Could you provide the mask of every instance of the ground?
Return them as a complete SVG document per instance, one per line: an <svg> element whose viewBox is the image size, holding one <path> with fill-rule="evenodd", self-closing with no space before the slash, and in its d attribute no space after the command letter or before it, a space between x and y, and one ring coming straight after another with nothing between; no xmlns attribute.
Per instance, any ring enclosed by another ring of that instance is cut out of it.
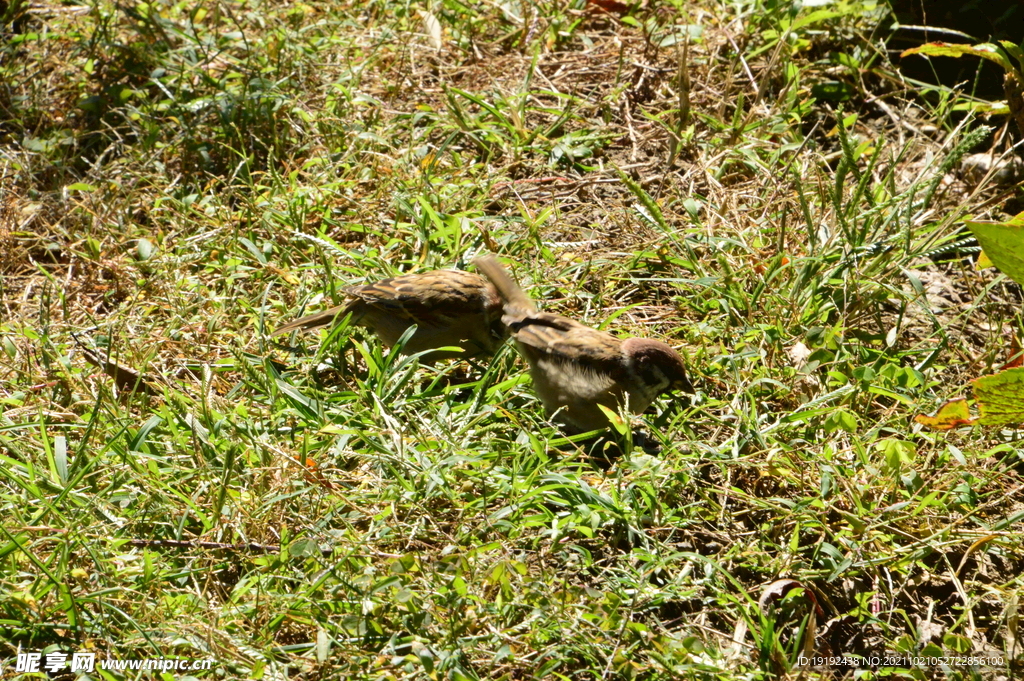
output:
<svg viewBox="0 0 1024 681"><path fill-rule="evenodd" d="M1000 219L1021 210L1010 149L1022 133L966 81L938 84L908 77L886 40L894 20L877 3L677 2L625 5L609 0L554 3L232 2L74 5L44 1L0 3L0 459L0 658L13 661L18 651L96 651L100 657L214 659L196 678L678 679L796 677L800 657L863 656L805 672L812 678L1010 678L1021 672L1017 610L1024 567L1020 430L977 426L932 432L914 419L971 392L970 381L1015 363L1022 333L1022 290L994 268L982 268L965 219ZM511 344L490 361L423 366L386 350L361 328L271 339L269 332L291 318L341 301L343 287L400 273L469 265L480 252L496 252L542 306L619 335L662 338L685 356L695 393L661 400L606 449L568 439L546 419Z"/></svg>

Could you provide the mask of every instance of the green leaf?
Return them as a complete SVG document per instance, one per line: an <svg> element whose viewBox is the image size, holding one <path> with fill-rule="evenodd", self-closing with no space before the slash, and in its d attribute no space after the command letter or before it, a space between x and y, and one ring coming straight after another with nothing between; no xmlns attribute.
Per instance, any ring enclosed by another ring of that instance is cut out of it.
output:
<svg viewBox="0 0 1024 681"><path fill-rule="evenodd" d="M255 257L257 261L264 265L268 263L265 254L250 240L241 236L238 241Z"/></svg>
<svg viewBox="0 0 1024 681"><path fill-rule="evenodd" d="M287 551L290 556L298 558L317 556L322 555L319 547L315 540L303 538L299 539L287 546Z"/></svg>
<svg viewBox="0 0 1024 681"><path fill-rule="evenodd" d="M966 55L976 56L997 63L1009 72L1018 73L1002 50L997 45L990 43L983 43L975 45L959 44L953 44L940 42L926 44L906 50L899 56L903 57L914 54L919 54L927 56L937 56L960 57Z"/></svg>
<svg viewBox="0 0 1024 681"><path fill-rule="evenodd" d="M67 441L65 436L56 436L54 439L54 458L59 478L62 484L67 484L68 478L68 468Z"/></svg>
<svg viewBox="0 0 1024 681"><path fill-rule="evenodd" d="M1010 41L1004 40L1000 40L999 43L1011 56L1015 58L1024 66L1024 50L1022 50L1022 46L1019 46Z"/></svg>
<svg viewBox="0 0 1024 681"><path fill-rule="evenodd" d="M978 421L984 425L999 426L1024 423L1024 367L1019 367L975 379L972 383L980 414Z"/></svg>
<svg viewBox="0 0 1024 681"><path fill-rule="evenodd" d="M1019 284L1024 285L1024 213L1021 213L1004 222L968 221L966 223L980 243L984 252L997 268Z"/></svg>
<svg viewBox="0 0 1024 681"><path fill-rule="evenodd" d="M794 21L790 30L796 32L808 26L830 19L842 16L844 12L829 10L816 10Z"/></svg>
<svg viewBox="0 0 1024 681"><path fill-rule="evenodd" d="M152 242L145 238L141 238L137 241L136 248L136 257L138 261L147 261L152 257L156 249Z"/></svg>
<svg viewBox="0 0 1024 681"><path fill-rule="evenodd" d="M619 433L623 435L625 434L629 426L629 424L623 421L619 414L603 405L599 404L597 405L606 416L607 416L612 427Z"/></svg>
<svg viewBox="0 0 1024 681"><path fill-rule="evenodd" d="M902 466L912 464L915 458L917 447L913 442L892 438L887 438L879 441L875 444L876 448L882 453L885 458L885 463L887 468L893 470L900 470Z"/></svg>
<svg viewBox="0 0 1024 681"><path fill-rule="evenodd" d="M826 81L812 86L811 91L813 97L820 101L828 101L837 102L846 101L852 98L856 93L855 88L850 84L838 81Z"/></svg>
<svg viewBox="0 0 1024 681"><path fill-rule="evenodd" d="M830 433L840 430L850 433L856 432L857 428L857 416L843 407L831 412L825 420L824 425L825 430Z"/></svg>

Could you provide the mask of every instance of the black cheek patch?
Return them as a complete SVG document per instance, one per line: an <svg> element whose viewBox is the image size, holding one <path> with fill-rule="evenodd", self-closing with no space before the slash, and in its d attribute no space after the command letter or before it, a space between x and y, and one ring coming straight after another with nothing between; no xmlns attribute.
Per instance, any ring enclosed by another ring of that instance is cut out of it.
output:
<svg viewBox="0 0 1024 681"><path fill-rule="evenodd" d="M652 386L656 385L664 379L660 371L649 365L647 366L642 366L638 367L640 376L646 384Z"/></svg>

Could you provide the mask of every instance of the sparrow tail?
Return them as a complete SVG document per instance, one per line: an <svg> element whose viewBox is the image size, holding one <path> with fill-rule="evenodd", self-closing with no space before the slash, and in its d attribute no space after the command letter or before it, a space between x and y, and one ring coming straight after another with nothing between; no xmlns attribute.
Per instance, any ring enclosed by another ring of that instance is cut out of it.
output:
<svg viewBox="0 0 1024 681"><path fill-rule="evenodd" d="M296 330L306 330L313 329L329 325L342 318L350 311L352 303L334 307L299 318L287 323L273 331L270 335L275 336L281 335Z"/></svg>
<svg viewBox="0 0 1024 681"><path fill-rule="evenodd" d="M536 312L536 307L532 301L512 278L504 267L492 255L486 255L475 258L473 262L476 266L494 285L505 302L506 312L513 311L524 313Z"/></svg>

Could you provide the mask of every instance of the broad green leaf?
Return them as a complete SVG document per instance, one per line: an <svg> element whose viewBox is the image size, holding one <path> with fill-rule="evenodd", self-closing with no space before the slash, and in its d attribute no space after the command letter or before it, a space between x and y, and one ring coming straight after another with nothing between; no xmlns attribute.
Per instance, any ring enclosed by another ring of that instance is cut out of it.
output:
<svg viewBox="0 0 1024 681"><path fill-rule="evenodd" d="M999 43L1010 55L1018 60L1024 67L1024 50L1021 49L1023 45L1019 46L1010 41L1004 40L1000 40Z"/></svg>
<svg viewBox="0 0 1024 681"><path fill-rule="evenodd" d="M972 384L980 413L979 422L984 425L997 426L1016 424L1024 424L1024 367L1019 367L975 379Z"/></svg>
<svg viewBox="0 0 1024 681"><path fill-rule="evenodd" d="M966 55L972 55L995 62L1009 72L1017 72L1002 50L997 45L990 43L983 43L974 45L960 44L953 44L940 42L926 44L906 50L899 56L903 57L914 54L919 54L927 56L937 56L960 57Z"/></svg>
<svg viewBox="0 0 1024 681"><path fill-rule="evenodd" d="M875 447L884 455L886 467L892 470L899 470L903 464L909 465L913 463L917 451L917 447L915 443L909 441L892 438L886 438L875 443Z"/></svg>
<svg viewBox="0 0 1024 681"><path fill-rule="evenodd" d="M968 221L966 223L980 243L984 252L997 268L1019 284L1024 285L1024 213L1020 213L1009 220L1004 222Z"/></svg>
<svg viewBox="0 0 1024 681"><path fill-rule="evenodd" d="M300 538L293 542L287 546L287 551L290 556L298 558L317 556L321 555L320 549L315 540L306 538Z"/></svg>

